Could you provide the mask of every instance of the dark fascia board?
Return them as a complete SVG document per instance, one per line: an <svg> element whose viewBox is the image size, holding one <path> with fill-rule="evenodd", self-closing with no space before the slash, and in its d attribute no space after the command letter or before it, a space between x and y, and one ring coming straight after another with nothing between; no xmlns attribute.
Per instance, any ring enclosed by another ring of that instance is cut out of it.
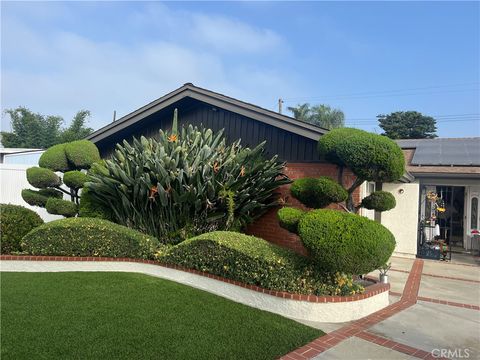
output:
<svg viewBox="0 0 480 360"><path fill-rule="evenodd" d="M209 104L213 106L237 113L256 120L310 139L317 140L324 134L329 131L295 119L230 97L188 84L185 85L158 99L140 108L112 123L90 134L86 139L96 142L104 139L123 129L128 127L150 115L155 113L167 107L184 98L189 97Z"/></svg>
<svg viewBox="0 0 480 360"><path fill-rule="evenodd" d="M410 183L414 181L415 179L415 178L410 172L406 171L398 181L402 183Z"/></svg>
<svg viewBox="0 0 480 360"><path fill-rule="evenodd" d="M415 173L415 177L420 179L421 178L436 178L455 179L480 179L480 174L470 173Z"/></svg>

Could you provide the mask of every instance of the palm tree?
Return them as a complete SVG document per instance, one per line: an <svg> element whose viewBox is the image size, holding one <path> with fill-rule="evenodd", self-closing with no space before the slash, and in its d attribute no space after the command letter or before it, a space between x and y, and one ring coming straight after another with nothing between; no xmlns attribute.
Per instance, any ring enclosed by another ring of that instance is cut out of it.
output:
<svg viewBox="0 0 480 360"><path fill-rule="evenodd" d="M307 103L299 104L295 107L288 107L287 109L292 112L295 119L310 123L327 129L339 128L344 126L344 114L341 110L337 109L333 109L329 106L324 104L320 104L312 107Z"/></svg>
<svg viewBox="0 0 480 360"><path fill-rule="evenodd" d="M307 122L311 122L309 120L311 115L310 112L311 112L310 105L309 103L305 103L303 104L299 104L295 107L288 107L287 109L293 113L295 119Z"/></svg>

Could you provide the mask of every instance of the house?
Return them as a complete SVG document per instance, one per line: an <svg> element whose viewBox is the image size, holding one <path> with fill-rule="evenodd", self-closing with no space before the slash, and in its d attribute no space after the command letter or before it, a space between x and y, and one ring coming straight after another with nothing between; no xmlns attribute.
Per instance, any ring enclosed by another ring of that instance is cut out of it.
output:
<svg viewBox="0 0 480 360"><path fill-rule="evenodd" d="M380 189L391 192L396 197L397 205L394 209L377 215L377 219L394 233L397 243L396 254L411 257L431 257L431 248L438 247L438 239L445 240L449 250L448 259L454 252L454 257L460 254L478 254L479 243L471 232L480 228L480 222L478 204L480 196L480 138L439 138L435 139L397 140L404 153L407 172L403 182L380 184L363 184L362 197L374 190ZM375 214L367 213L368 217L375 218Z"/></svg>
<svg viewBox="0 0 480 360"><path fill-rule="evenodd" d="M108 157L114 149L115 145L124 139L128 140L142 136L150 137L158 134L159 129L168 129L171 125L174 108L178 109L179 119L179 127L183 124L202 125L216 131L224 129L227 140L241 139L243 145L253 147L266 140L266 156L278 155L280 160L287 162L285 172L292 179L308 176L328 176L337 179L337 166L320 161L317 149L318 139L329 130L300 121L288 116L208 90L187 83L181 87L92 133L87 138L95 143L99 149L102 157ZM279 226L275 209L266 214L249 228L248 232L280 245L288 247L300 252L305 252L299 238ZM350 185L354 178L352 173L346 172L344 176L345 185ZM289 197L288 187L281 190L285 198ZM359 190L353 195L359 200ZM289 202L299 205L295 200L290 198Z"/></svg>

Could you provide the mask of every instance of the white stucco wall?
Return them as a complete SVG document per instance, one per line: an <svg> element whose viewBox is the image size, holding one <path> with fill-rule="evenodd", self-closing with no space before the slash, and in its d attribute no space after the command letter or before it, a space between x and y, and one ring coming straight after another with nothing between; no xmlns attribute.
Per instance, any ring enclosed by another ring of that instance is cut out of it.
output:
<svg viewBox="0 0 480 360"><path fill-rule="evenodd" d="M419 185L416 181L412 183L385 183L381 186L383 191L387 191L393 194L396 200L396 207L392 210L381 213L381 223L389 229L394 234L397 244L395 249L394 256L415 257L417 252L418 217L419 205Z"/></svg>

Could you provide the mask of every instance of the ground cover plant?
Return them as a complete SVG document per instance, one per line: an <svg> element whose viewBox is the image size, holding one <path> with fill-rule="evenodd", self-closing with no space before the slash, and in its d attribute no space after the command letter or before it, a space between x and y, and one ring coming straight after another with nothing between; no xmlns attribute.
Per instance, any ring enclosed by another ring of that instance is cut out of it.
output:
<svg viewBox="0 0 480 360"><path fill-rule="evenodd" d="M157 138L141 138L119 144L112 158L94 166L89 174L90 179L86 184L90 202L112 209L112 220L156 237L163 242L178 242L194 235L217 229L238 229L261 215L270 208L278 205L276 188L291 181L282 173L284 164L279 162L276 156L266 160L263 155L264 147L263 143L252 149L242 147L239 139L228 145L222 131L215 133L208 129L194 127L190 125L178 130L176 114L173 121L172 130L160 132Z"/></svg>
<svg viewBox="0 0 480 360"><path fill-rule="evenodd" d="M27 169L27 179L30 185L40 190L24 189L21 194L24 201L30 205L42 207L46 208L48 213L68 217L72 217L77 216L81 190L87 180L87 175L81 171L89 169L94 162L100 161L100 157L98 149L92 142L85 140L79 140L71 142L55 145L46 150L39 159L39 167L34 167ZM63 199L64 195L70 196L70 201ZM62 174L60 177L58 173Z"/></svg>
<svg viewBox="0 0 480 360"><path fill-rule="evenodd" d="M34 358L55 359L79 358L88 359L275 359L323 334L320 330L314 329L272 313L262 311L183 285L146 275L126 273L2 273L1 292L1 359L30 359Z"/></svg>
<svg viewBox="0 0 480 360"><path fill-rule="evenodd" d="M21 241L24 235L25 235L33 229L43 224L44 222L38 214L31 210L21 206L9 204L0 204L0 253L7 254L14 252L21 252Z"/></svg>
<svg viewBox="0 0 480 360"><path fill-rule="evenodd" d="M73 256L123 257L148 259L152 257L158 245L157 239L121 225L105 220L93 218L82 218L78 217L53 221L36 228L27 234L22 241L22 249L32 255Z"/></svg>
<svg viewBox="0 0 480 360"><path fill-rule="evenodd" d="M174 264L227 278L268 289L300 294L329 295L352 295L363 291L362 287L354 283L351 277L339 273L331 275L318 270L311 260L292 251L272 244L262 239L235 232L218 231L200 235L169 248L165 249L158 254L157 258L161 263Z"/></svg>

